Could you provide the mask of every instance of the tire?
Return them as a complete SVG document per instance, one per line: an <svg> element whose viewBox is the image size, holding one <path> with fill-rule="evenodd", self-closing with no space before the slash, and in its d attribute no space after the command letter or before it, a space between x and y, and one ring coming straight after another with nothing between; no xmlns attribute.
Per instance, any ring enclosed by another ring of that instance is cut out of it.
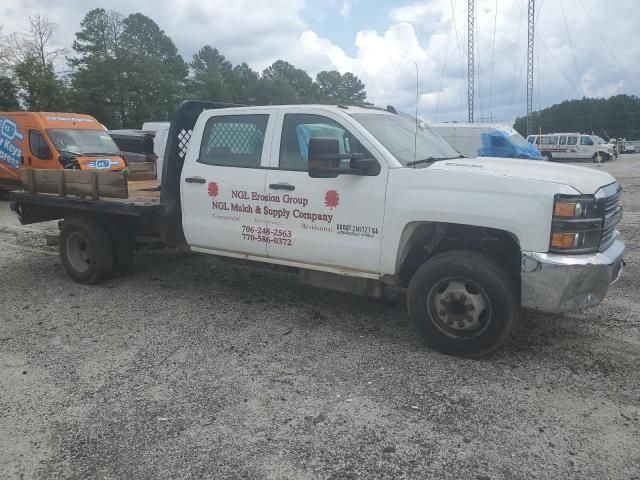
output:
<svg viewBox="0 0 640 480"><path fill-rule="evenodd" d="M107 221L105 224L111 240L113 248L113 260L112 271L110 277L115 278L125 275L131 270L133 262L134 244L133 238L127 228L119 222L113 221Z"/></svg>
<svg viewBox="0 0 640 480"><path fill-rule="evenodd" d="M106 227L98 221L88 217L73 217L63 221L60 237L60 254L63 265L70 277L79 284L96 284L111 276L114 260L113 245Z"/></svg>
<svg viewBox="0 0 640 480"><path fill-rule="evenodd" d="M604 161L606 161L606 158L604 154L595 153L592 158L592 160L596 163L601 163Z"/></svg>
<svg viewBox="0 0 640 480"><path fill-rule="evenodd" d="M546 161L552 162L553 160L552 154L549 152L545 152L541 155L545 158Z"/></svg>
<svg viewBox="0 0 640 480"><path fill-rule="evenodd" d="M513 280L502 266L486 256L470 251L458 250L437 255L418 268L409 285L407 296L408 311L412 321L422 333L426 342L437 351L451 355L478 358L492 354L509 341L519 322L519 300Z"/></svg>

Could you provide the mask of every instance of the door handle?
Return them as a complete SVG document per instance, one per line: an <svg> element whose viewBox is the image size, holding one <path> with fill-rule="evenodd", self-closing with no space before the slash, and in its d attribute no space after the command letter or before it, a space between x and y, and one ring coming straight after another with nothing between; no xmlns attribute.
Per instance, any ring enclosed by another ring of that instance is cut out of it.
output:
<svg viewBox="0 0 640 480"><path fill-rule="evenodd" d="M291 191L295 190L295 186L292 185L287 183L276 183L274 184L270 184L269 187L270 189L279 190L286 190Z"/></svg>
<svg viewBox="0 0 640 480"><path fill-rule="evenodd" d="M203 184L207 181L203 178L198 176L194 177L186 177L185 180L186 183L196 183Z"/></svg>

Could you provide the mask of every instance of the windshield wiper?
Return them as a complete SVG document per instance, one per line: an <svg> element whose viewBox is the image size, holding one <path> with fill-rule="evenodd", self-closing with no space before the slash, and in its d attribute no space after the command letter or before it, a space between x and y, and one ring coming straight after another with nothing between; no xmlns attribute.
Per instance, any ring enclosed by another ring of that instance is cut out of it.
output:
<svg viewBox="0 0 640 480"><path fill-rule="evenodd" d="M414 166L420 164L433 163L437 161L448 160L456 159L457 158L462 158L460 157L428 157L424 159L420 159L413 161L409 162L405 165L408 167Z"/></svg>

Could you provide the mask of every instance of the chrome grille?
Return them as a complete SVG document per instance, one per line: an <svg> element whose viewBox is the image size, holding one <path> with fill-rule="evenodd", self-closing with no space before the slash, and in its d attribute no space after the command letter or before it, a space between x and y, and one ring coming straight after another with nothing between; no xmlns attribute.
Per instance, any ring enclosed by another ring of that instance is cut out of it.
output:
<svg viewBox="0 0 640 480"><path fill-rule="evenodd" d="M621 220L623 209L620 200L623 189L616 183L600 189L599 193L603 193L603 196L596 195L599 210L603 219L603 231L600 243L599 250L604 251L610 247L614 241L616 236L617 227Z"/></svg>

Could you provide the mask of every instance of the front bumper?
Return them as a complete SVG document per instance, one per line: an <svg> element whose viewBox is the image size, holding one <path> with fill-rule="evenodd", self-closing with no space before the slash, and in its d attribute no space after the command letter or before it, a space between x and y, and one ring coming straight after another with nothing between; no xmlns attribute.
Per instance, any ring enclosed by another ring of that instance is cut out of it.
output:
<svg viewBox="0 0 640 480"><path fill-rule="evenodd" d="M530 252L522 252L521 291L521 303L523 307L554 313L572 311L594 307L604 299L610 285L618 281L622 274L624 265L623 257L625 245L619 235L606 251L592 254L570 255Z"/></svg>

